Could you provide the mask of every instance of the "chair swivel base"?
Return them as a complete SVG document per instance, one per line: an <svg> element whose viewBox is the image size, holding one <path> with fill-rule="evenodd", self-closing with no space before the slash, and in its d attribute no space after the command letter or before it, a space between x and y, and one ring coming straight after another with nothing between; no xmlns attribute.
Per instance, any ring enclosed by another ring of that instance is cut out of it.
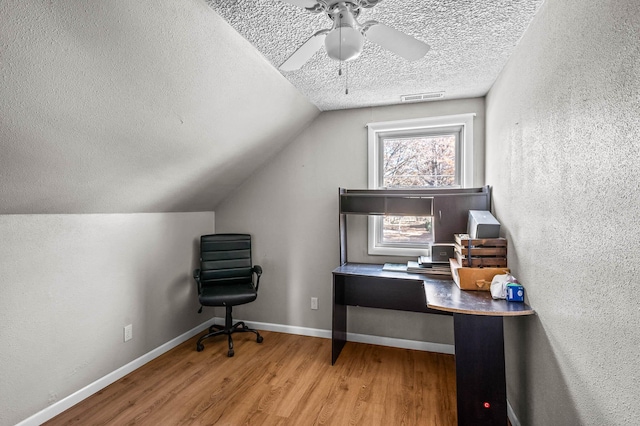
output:
<svg viewBox="0 0 640 426"><path fill-rule="evenodd" d="M231 334L239 332L251 332L255 334L257 343L263 343L263 338L257 330L247 327L245 323L241 321L232 325L231 314L231 307L227 305L227 314L225 320L225 326L223 327L219 325L212 325L209 329L209 333L199 338L195 349L200 353L204 348L202 341L210 337L221 335L227 335L228 339L228 357L234 357L234 353L233 342Z"/></svg>

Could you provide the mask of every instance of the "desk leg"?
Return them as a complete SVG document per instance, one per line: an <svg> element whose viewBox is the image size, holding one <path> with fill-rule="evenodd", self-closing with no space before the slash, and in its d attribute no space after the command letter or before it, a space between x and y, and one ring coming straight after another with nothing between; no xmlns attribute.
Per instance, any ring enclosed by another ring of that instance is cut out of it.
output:
<svg viewBox="0 0 640 426"><path fill-rule="evenodd" d="M338 275L333 275L333 305L332 328L332 365L334 365L340 353L346 342L347 312L347 307L344 303L344 291L345 281L344 276Z"/></svg>
<svg viewBox="0 0 640 426"><path fill-rule="evenodd" d="M478 426L485 425L507 426L506 388L504 346L503 320L502 316L482 316L462 314L454 314L455 352L456 371L458 424L463 426L470 425Z"/></svg>

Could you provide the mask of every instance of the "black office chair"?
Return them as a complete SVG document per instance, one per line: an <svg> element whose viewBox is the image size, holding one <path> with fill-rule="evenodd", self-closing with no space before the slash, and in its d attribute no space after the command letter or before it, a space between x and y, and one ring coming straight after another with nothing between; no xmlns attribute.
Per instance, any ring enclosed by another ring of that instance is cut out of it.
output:
<svg viewBox="0 0 640 426"><path fill-rule="evenodd" d="M237 332L252 332L256 334L258 343L262 343L263 338L256 330L248 328L242 321L233 325L232 316L232 307L254 301L257 295L262 269L259 265L252 265L251 256L251 236L246 234L214 234L200 236L200 268L195 270L193 275L197 284L199 299L201 306L198 313L202 312L203 306L226 306L225 326L214 325L209 328L209 333L203 336L198 340L196 348L198 352L204 350L203 339L224 334L228 335L228 356L232 357L234 352L231 334ZM254 286L253 278L254 273L257 278Z"/></svg>

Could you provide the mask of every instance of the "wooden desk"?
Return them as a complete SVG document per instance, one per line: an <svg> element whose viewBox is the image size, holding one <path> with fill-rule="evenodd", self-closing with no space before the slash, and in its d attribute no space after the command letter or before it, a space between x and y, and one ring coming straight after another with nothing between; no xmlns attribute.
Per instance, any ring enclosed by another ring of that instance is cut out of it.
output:
<svg viewBox="0 0 640 426"><path fill-rule="evenodd" d="M443 280L425 275L383 271L382 265L346 263L333 271L332 365L334 364L346 342L347 306L358 306L453 315L457 390L458 425L507 425L506 385L504 351L503 317L535 314L533 310L525 303L512 303L501 300L493 300L489 292L460 290L452 280Z"/></svg>

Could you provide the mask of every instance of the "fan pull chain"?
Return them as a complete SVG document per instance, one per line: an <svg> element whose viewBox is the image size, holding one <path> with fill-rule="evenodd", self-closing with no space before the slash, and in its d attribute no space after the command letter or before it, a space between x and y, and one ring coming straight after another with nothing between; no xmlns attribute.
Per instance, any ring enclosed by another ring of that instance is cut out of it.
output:
<svg viewBox="0 0 640 426"><path fill-rule="evenodd" d="M347 95L349 94L348 83L348 64L345 63L345 95Z"/></svg>
<svg viewBox="0 0 640 426"><path fill-rule="evenodd" d="M345 94L349 94L348 83L348 75L349 77L348 70L348 63L345 62L344 66L345 82ZM343 75L342 69L342 65L343 61L340 61L339 66L338 75L341 76Z"/></svg>
<svg viewBox="0 0 640 426"><path fill-rule="evenodd" d="M342 59L342 25L340 25L339 30L339 58L340 56L338 75L342 77L342 66L344 61ZM349 94L348 87L348 65L349 64L345 63L345 94ZM344 17L341 13L339 16L340 20Z"/></svg>
<svg viewBox="0 0 640 426"><path fill-rule="evenodd" d="M339 64L339 68L338 75L341 76L342 74L342 61L343 63L342 56L342 26L340 26L339 29L339 59L340 57ZM340 18L342 18L342 16L340 13Z"/></svg>

